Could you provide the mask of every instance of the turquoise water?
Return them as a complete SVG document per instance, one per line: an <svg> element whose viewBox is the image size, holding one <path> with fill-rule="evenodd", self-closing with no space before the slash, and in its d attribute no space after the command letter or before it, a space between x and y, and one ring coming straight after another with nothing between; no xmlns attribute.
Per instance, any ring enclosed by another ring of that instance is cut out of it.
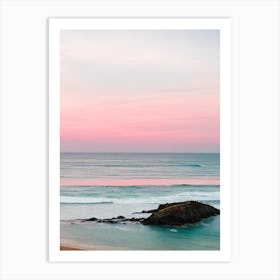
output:
<svg viewBox="0 0 280 280"><path fill-rule="evenodd" d="M145 226L141 224L130 222L115 224L110 224L89 222L83 223L78 220L92 217L101 218L111 218L121 215L129 218L147 217L151 214L138 214L143 210L155 209L162 203L196 200L212 205L219 208L220 202L220 184L212 184L219 181L219 154L109 154L61 153L61 239L63 243L84 247L121 250L219 250L220 238L220 231L219 216L213 217L196 224L182 227Z"/></svg>

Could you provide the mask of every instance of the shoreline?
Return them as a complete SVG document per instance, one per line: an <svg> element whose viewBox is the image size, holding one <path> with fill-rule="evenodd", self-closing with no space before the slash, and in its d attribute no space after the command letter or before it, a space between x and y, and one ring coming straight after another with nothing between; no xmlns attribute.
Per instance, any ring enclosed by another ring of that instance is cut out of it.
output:
<svg viewBox="0 0 280 280"><path fill-rule="evenodd" d="M83 250L87 250L85 249L79 248L70 246L60 245L60 251L70 251Z"/></svg>
<svg viewBox="0 0 280 280"><path fill-rule="evenodd" d="M86 246L81 246L77 244L69 243L63 241L61 242L60 243L60 251L99 251L103 250L102 251L106 250L110 251L115 250L126 250L126 248L117 248L104 245Z"/></svg>

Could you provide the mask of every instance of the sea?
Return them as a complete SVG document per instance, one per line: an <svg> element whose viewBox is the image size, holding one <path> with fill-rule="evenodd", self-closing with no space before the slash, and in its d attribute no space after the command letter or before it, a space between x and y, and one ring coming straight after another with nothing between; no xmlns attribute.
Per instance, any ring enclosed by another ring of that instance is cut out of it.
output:
<svg viewBox="0 0 280 280"><path fill-rule="evenodd" d="M160 204L195 200L220 208L220 154L216 153L61 153L60 158L60 234L61 244L92 250L220 250L220 217L216 216L205 219L196 224L180 226L150 226L135 222L126 222L114 224L90 222L82 222L82 220L94 217L100 219L122 216L129 218L149 217L150 213L139 213L145 210L156 209Z"/></svg>

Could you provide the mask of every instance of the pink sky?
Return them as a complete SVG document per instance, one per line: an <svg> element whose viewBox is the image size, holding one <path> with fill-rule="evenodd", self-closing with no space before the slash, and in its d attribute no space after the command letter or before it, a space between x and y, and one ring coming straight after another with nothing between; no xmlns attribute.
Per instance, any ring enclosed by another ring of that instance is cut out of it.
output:
<svg viewBox="0 0 280 280"><path fill-rule="evenodd" d="M219 152L219 31L62 31L61 36L61 150L73 152Z"/></svg>

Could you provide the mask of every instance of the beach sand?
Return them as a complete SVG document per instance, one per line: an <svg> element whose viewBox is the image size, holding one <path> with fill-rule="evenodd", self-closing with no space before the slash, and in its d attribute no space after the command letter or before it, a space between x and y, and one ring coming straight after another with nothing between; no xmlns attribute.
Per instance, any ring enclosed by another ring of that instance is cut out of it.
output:
<svg viewBox="0 0 280 280"><path fill-rule="evenodd" d="M60 250L66 251L65 250L67 251L80 250L85 250L87 249L78 248L67 246L65 246L61 245L60 248Z"/></svg>
<svg viewBox="0 0 280 280"><path fill-rule="evenodd" d="M60 251L84 251L107 250L111 250L115 249L124 250L124 248L115 248L107 246L87 246L81 246L71 242L66 242L63 240L64 241L60 243Z"/></svg>

